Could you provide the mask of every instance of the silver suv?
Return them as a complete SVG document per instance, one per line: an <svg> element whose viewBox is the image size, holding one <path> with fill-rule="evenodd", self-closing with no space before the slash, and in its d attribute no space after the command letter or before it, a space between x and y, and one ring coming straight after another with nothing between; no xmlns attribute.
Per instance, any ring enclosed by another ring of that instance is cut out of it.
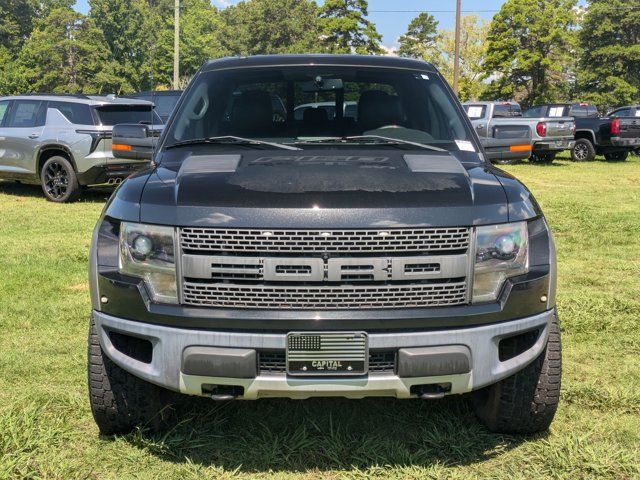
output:
<svg viewBox="0 0 640 480"><path fill-rule="evenodd" d="M38 94L7 97L0 97L0 179L16 180L28 183L39 183L48 199L55 202L70 202L78 197L82 187L107 184L116 185L136 170L148 164L148 160L123 160L112 157L111 133L113 125L120 123L141 123L159 125L163 122L153 109L153 103L141 100L118 98L110 96L61 95Z"/></svg>

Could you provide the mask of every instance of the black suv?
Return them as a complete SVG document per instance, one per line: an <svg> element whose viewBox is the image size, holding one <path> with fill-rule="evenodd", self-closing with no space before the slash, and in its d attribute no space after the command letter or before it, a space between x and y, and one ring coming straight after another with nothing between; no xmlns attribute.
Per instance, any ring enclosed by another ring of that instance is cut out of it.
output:
<svg viewBox="0 0 640 480"><path fill-rule="evenodd" d="M145 125L117 125L113 131L120 158L154 157L152 167L129 178L112 196L97 224L92 241L90 279L93 306L89 338L89 387L93 415L102 433L125 432L138 425L158 426L172 391L224 400L234 399L389 396L401 399L432 399L470 392L478 415L492 431L529 433L546 429L553 419L560 392L560 334L555 305L556 273L554 244L546 220L530 192L516 179L492 166L455 95L434 67L416 60L368 56L294 55L220 59L206 64L195 75L157 144ZM329 118L324 108L310 108L296 118L296 106L333 101L335 114ZM345 102L357 102L355 116L343 107ZM283 111L274 110L274 97L282 101Z"/></svg>

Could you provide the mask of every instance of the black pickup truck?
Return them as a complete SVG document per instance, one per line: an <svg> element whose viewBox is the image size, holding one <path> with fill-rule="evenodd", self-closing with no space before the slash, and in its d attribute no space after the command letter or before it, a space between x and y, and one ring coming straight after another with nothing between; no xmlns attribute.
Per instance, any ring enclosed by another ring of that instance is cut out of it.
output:
<svg viewBox="0 0 640 480"><path fill-rule="evenodd" d="M604 155L606 160L624 161L630 152L640 147L640 116L635 116L635 107L626 107L618 109L603 117L599 117L595 106L582 103L566 104L549 104L532 107L522 114L526 117L536 117L540 116L553 117L563 117L570 116L574 117L576 128L575 137L576 141L571 151L572 159L576 161L590 161L595 159L596 155Z"/></svg>
<svg viewBox="0 0 640 480"><path fill-rule="evenodd" d="M429 400L469 392L478 417L493 431L531 433L548 428L559 401L561 368L560 333L555 306L556 266L553 238L539 205L524 185L487 161L495 144L482 147L469 119L442 75L429 63L394 57L335 55L277 55L219 59L205 64L191 81L160 139L149 134L149 125L129 124L114 127L113 152L120 158L148 158L150 167L127 179L110 198L95 228L90 257L92 308L89 342L89 389L93 415L103 434L122 433L140 425L156 427L174 392L220 400L273 398L346 397L388 397ZM332 102L334 115L308 104ZM279 114L272 100L277 96L285 107ZM354 113L342 107L347 99L356 104ZM529 153L529 137L516 141Z"/></svg>

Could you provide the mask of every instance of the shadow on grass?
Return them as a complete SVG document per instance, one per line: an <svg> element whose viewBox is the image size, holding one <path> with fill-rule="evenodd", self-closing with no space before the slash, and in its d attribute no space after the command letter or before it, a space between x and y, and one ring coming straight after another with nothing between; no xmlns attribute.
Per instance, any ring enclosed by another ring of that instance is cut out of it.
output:
<svg viewBox="0 0 640 480"><path fill-rule="evenodd" d="M216 403L211 400L199 398L186 398L177 408L174 424L164 433L152 434L143 430L124 437L125 441L166 461L178 463L189 462L204 466L213 466L250 473L266 472L273 470L296 472L395 466L463 465L486 460L520 444L526 437L509 437L493 434L478 423L466 399L462 397L449 397L439 401L428 402L416 400L372 399L359 400L337 399L315 399L300 401L278 399L243 402Z"/></svg>
<svg viewBox="0 0 640 480"><path fill-rule="evenodd" d="M45 199L41 186L37 185L27 184L9 181L0 181L0 194L8 195L18 197L40 198ZM78 201L82 203L105 203L113 192L113 188L88 188L83 190Z"/></svg>

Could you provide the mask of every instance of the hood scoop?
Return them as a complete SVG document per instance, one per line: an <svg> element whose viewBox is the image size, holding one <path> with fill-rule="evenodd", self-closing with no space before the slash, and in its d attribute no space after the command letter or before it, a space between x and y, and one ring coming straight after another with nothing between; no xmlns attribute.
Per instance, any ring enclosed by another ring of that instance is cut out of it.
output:
<svg viewBox="0 0 640 480"><path fill-rule="evenodd" d="M241 159L241 155L236 154L230 155L196 155L190 156L184 159L178 172L178 181L183 177L187 175L198 174L223 173L232 173L236 171Z"/></svg>
<svg viewBox="0 0 640 480"><path fill-rule="evenodd" d="M458 159L449 154L441 154L437 155L404 155L404 159L409 169L415 173L429 173L452 174L457 175L461 174L466 175L466 170L465 169Z"/></svg>

